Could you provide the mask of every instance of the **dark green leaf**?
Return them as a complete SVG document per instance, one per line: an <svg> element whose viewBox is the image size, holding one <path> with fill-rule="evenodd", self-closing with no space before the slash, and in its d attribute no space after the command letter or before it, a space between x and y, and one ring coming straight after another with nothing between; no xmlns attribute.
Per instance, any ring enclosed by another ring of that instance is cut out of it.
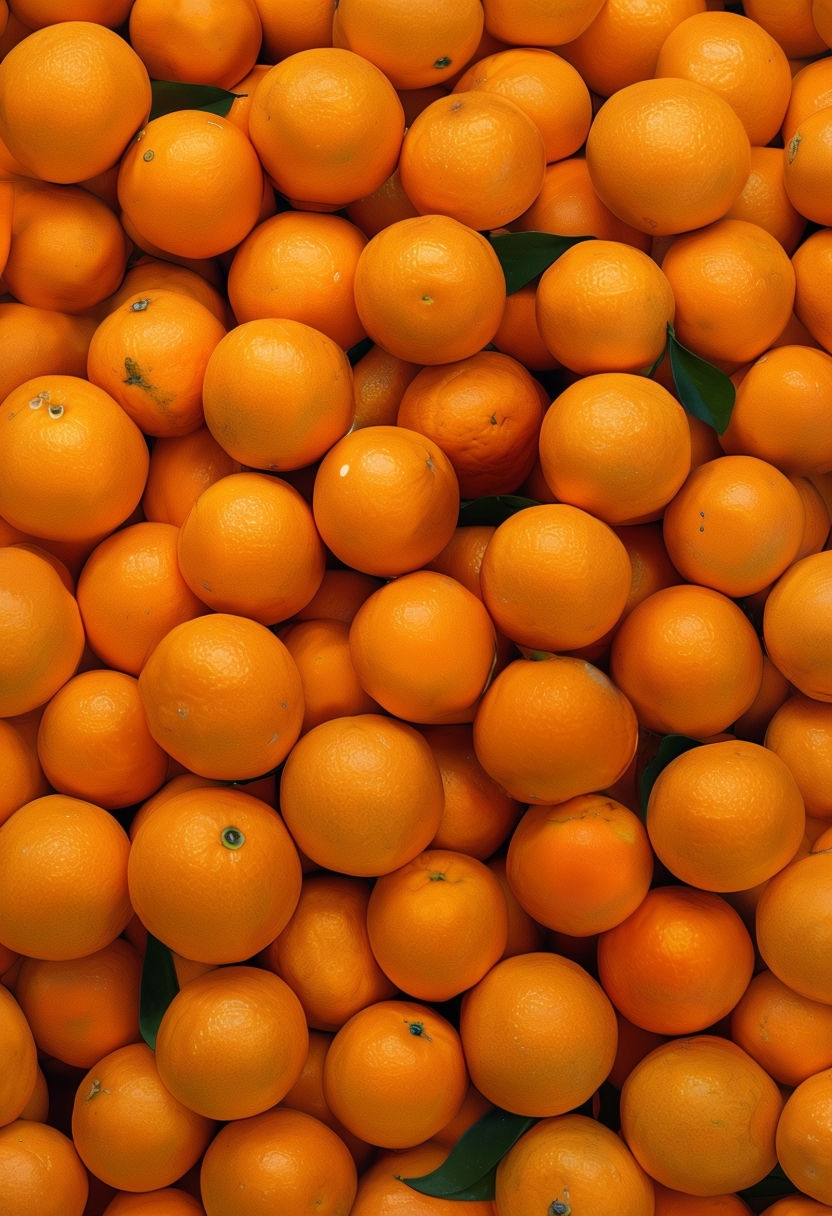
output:
<svg viewBox="0 0 832 1216"><path fill-rule="evenodd" d="M361 360L368 352L374 344L372 338L366 337L347 350L347 355L351 365L353 366Z"/></svg>
<svg viewBox="0 0 832 1216"><path fill-rule="evenodd" d="M797 1193L797 1188L787 1177L779 1165L775 1165L771 1172L764 1178L750 1187L739 1192L740 1196L746 1200L764 1199L770 1202L777 1198L792 1194Z"/></svg>
<svg viewBox="0 0 832 1216"><path fill-rule="evenodd" d="M141 980L140 997L140 1031L143 1039L151 1048L155 1049L156 1036L161 1019L170 1002L179 990L173 959L170 950L154 936L148 933Z"/></svg>
<svg viewBox="0 0 832 1216"><path fill-rule="evenodd" d="M494 1174L500 1160L525 1131L538 1121L534 1118L518 1115L495 1107L487 1112L465 1132L451 1150L444 1162L429 1174L418 1177L400 1179L413 1189L431 1196L457 1200L492 1199L494 1194Z"/></svg>
<svg viewBox="0 0 832 1216"><path fill-rule="evenodd" d="M546 269L564 252L574 244L595 238L588 236L563 236L541 232L532 231L491 234L488 238L499 258L506 280L507 293L512 294L533 280Z"/></svg>
<svg viewBox="0 0 832 1216"><path fill-rule="evenodd" d="M656 756L647 763L642 774L640 785L640 801L642 814L646 813L647 804L650 792L656 779L662 770L674 759L688 750L701 745L701 741L692 738L681 734L667 734L661 739Z"/></svg>
<svg viewBox="0 0 832 1216"><path fill-rule="evenodd" d="M687 411L709 425L720 434L724 432L729 422L734 402L735 392L733 384L727 375L682 345L675 336L672 325L668 325L668 345L672 377L681 402Z"/></svg>
<svg viewBox="0 0 832 1216"><path fill-rule="evenodd" d="M152 103L150 120L163 114L185 109L199 109L226 117L237 95L217 86L160 80L152 80Z"/></svg>
<svg viewBox="0 0 832 1216"><path fill-rule="evenodd" d="M527 507L539 505L536 500L517 495L498 495L463 501L460 507L458 526L465 526L486 524L496 526L510 516Z"/></svg>

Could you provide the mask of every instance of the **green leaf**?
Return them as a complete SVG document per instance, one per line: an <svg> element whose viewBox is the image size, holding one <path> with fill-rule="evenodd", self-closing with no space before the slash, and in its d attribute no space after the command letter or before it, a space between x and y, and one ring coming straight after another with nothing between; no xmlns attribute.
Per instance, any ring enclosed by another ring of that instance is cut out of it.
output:
<svg viewBox="0 0 832 1216"><path fill-rule="evenodd" d="M642 816L646 813L647 802L654 783L662 770L674 759L688 750L701 745L701 741L681 734L667 734L661 739L656 756L647 763L642 774L639 793Z"/></svg>
<svg viewBox="0 0 832 1216"><path fill-rule="evenodd" d="M771 1203L774 1199L797 1193L798 1189L788 1178L779 1165L775 1165L769 1174L754 1185L739 1192L741 1197L746 1200L764 1199Z"/></svg>
<svg viewBox="0 0 832 1216"><path fill-rule="evenodd" d="M541 505L535 500L517 495L497 495L462 501L460 508L458 523L462 526L486 524L495 526L519 511L531 506Z"/></svg>
<svg viewBox="0 0 832 1216"><path fill-rule="evenodd" d="M199 109L226 117L237 95L217 86L154 79L151 83L152 93L151 120L164 114L185 109Z"/></svg>
<svg viewBox="0 0 832 1216"><path fill-rule="evenodd" d="M154 1050L160 1021L170 1002L179 990L178 982L172 956L169 948L148 932L141 980L140 995L140 1032L145 1042Z"/></svg>
<svg viewBox="0 0 832 1216"><path fill-rule="evenodd" d="M564 236L542 232L533 231L491 234L488 238L499 258L506 280L507 294L512 294L533 280L546 269L564 252L573 245L594 238L590 236Z"/></svg>
<svg viewBox="0 0 832 1216"><path fill-rule="evenodd" d="M727 375L682 345L676 337L672 325L668 324L668 350L673 380L681 402L686 410L721 434L725 431L731 416L735 395L734 385Z"/></svg>
<svg viewBox="0 0 832 1216"><path fill-rule="evenodd" d="M347 356L351 365L354 366L367 354L374 344L371 338L365 337L346 351Z"/></svg>
<svg viewBox="0 0 832 1216"><path fill-rule="evenodd" d="M494 1176L498 1163L521 1135L537 1122L536 1118L518 1115L495 1107L487 1112L468 1129L454 1146L443 1163L427 1175L400 1179L413 1189L430 1196L456 1200L492 1199L494 1195Z"/></svg>

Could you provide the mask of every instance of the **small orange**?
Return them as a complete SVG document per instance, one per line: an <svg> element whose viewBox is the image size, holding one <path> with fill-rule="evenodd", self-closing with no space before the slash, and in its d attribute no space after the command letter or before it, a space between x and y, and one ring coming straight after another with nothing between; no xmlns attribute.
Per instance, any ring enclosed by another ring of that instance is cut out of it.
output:
<svg viewBox="0 0 832 1216"><path fill-rule="evenodd" d="M0 794L0 824L23 804L49 792L50 787L41 768L37 753L36 736L39 714L30 721L29 716L0 718L0 765L4 778L3 790Z"/></svg>
<svg viewBox="0 0 832 1216"><path fill-rule="evenodd" d="M175 625L152 650L139 674L139 690L152 735L174 759L197 774L229 781L258 777L281 764L299 735L303 717L302 685L298 669L283 643L265 626L249 618L227 613L211 613Z"/></svg>
<svg viewBox="0 0 832 1216"><path fill-rule="evenodd" d="M234 459L255 469L277 472L301 468L318 460L350 427L355 411L351 368L345 352L331 337L310 325L290 318L265 317L240 323L219 340L208 361L203 382L203 406L207 428L225 451Z"/></svg>
<svg viewBox="0 0 832 1216"><path fill-rule="evenodd" d="M217 787L182 790L146 814L132 839L127 874L133 908L147 930L179 954L196 961L218 964L243 962L270 943L286 925L297 904L301 888L301 865L294 843L278 814L268 804L238 788Z"/></svg>
<svg viewBox="0 0 832 1216"><path fill-rule="evenodd" d="M141 254L132 258L120 286L106 302L107 309L116 308L134 295L164 290L174 290L187 295L208 307L221 322L227 323L229 319L228 303L220 289L222 278L220 267L215 259L178 259L174 261L147 254Z"/></svg>
<svg viewBox="0 0 832 1216"><path fill-rule="evenodd" d="M695 1196L688 1193L665 1187L654 1181L654 1216L751 1216L752 1210L736 1192L707 1197Z"/></svg>
<svg viewBox="0 0 832 1216"><path fill-rule="evenodd" d="M494 37L508 44L554 46L568 42L577 37L597 15L603 4L603 0L566 0L559 4L542 6L534 0L484 0L485 28Z"/></svg>
<svg viewBox="0 0 832 1216"><path fill-rule="evenodd" d="M493 535L496 525L486 524L466 524L457 526L448 542L438 554L428 563L426 568L437 570L456 579L475 595L482 599L480 575L483 556L488 543Z"/></svg>
<svg viewBox="0 0 832 1216"><path fill-rule="evenodd" d="M368 239L394 222L419 215L419 213L405 193L397 166L377 189L348 204L344 211L346 218L356 225ZM404 94L399 92L400 100L404 101ZM445 97L445 90L440 88L440 94Z"/></svg>
<svg viewBox="0 0 832 1216"><path fill-rule="evenodd" d="M131 846L126 831L110 813L94 803L52 792L24 804L0 826L0 942L19 953L36 958L59 960L80 958L108 945L124 930L132 914L127 886L127 861ZM89 882L91 873L96 875L96 882Z"/></svg>
<svg viewBox="0 0 832 1216"><path fill-rule="evenodd" d="M340 562L362 573L385 578L416 570L436 556L449 540L457 524L460 499L458 481L450 460L433 440L406 427L377 424L349 432L331 446L319 464L314 479L312 504L315 522L323 542Z"/></svg>
<svg viewBox="0 0 832 1216"><path fill-rule="evenodd" d="M678 573L670 560L663 540L660 520L646 523L616 526L615 531L624 544L630 558L632 570L630 593L622 617L628 614L636 604L658 589L675 584L681 581Z"/></svg>
<svg viewBox="0 0 832 1216"><path fill-rule="evenodd" d="M793 688L768 656L764 652L763 674L759 690L749 709L736 720L732 727L733 734L739 739L744 739L758 743L763 743L767 728L773 716L786 700L791 698L794 694ZM800 790L806 803L806 795L804 789Z"/></svg>
<svg viewBox="0 0 832 1216"><path fill-rule="evenodd" d="M802 1080L787 1097L777 1126L776 1143L778 1162L786 1177L802 1193L823 1204L832 1205L832 1183L829 1178L832 1159L829 1149L829 1134L832 1127L832 1068L826 1068Z"/></svg>
<svg viewBox="0 0 832 1216"><path fill-rule="evenodd" d="M832 987L822 961L827 952L832 931L826 894L832 871L832 853L824 850L795 858L766 884L757 902L755 925L757 945L763 961L778 978L801 996L831 1005Z"/></svg>
<svg viewBox="0 0 832 1216"><path fill-rule="evenodd" d="M336 872L368 877L386 873L405 864L429 845L440 823L444 794L439 766L426 740L412 725L378 714L362 714L331 719L310 729L297 741L286 759L280 782L280 811L300 851L318 865Z"/></svg>
<svg viewBox="0 0 832 1216"><path fill-rule="evenodd" d="M187 435L168 438L157 438L151 448L147 480L141 502L142 512L145 520L180 526L199 493L209 485L228 473L240 471L241 465L221 447L206 426L202 425Z"/></svg>
<svg viewBox="0 0 832 1216"><path fill-rule="evenodd" d="M260 16L263 33L261 48L261 58L266 64L271 65L299 50L330 45L332 28L332 3L328 0L254 0Z"/></svg>
<svg viewBox="0 0 832 1216"><path fill-rule="evenodd" d="M262 31L258 9L253 0L203 0L197 8L185 0L135 0L130 7L127 33L131 44L154 79L212 85L230 90L253 66L261 49Z"/></svg>
<svg viewBox="0 0 832 1216"><path fill-rule="evenodd" d="M112 1188L143 1192L171 1185L196 1164L213 1135L213 1122L187 1108L171 1094L160 1078L153 1051L142 1041L113 1050L92 1066L77 1084L71 1111L71 1136L83 1164L98 1179Z"/></svg>
<svg viewBox="0 0 832 1216"><path fill-rule="evenodd" d="M434 1137L413 1147L400 1150L383 1150L376 1153L371 1163L360 1175L356 1198L349 1216L388 1216L395 1212L404 1216L459 1216L458 1201L425 1195L412 1189L403 1179L420 1177L439 1167L447 1157L448 1148ZM489 1199L466 1201L465 1216L495 1216L494 1202Z"/></svg>
<svg viewBox="0 0 832 1216"><path fill-rule="evenodd" d="M828 352L832 353L832 311L823 289L832 259L832 228L819 228L809 234L806 238L793 252L792 261L796 277L795 312L815 340Z"/></svg>
<svg viewBox="0 0 832 1216"><path fill-rule="evenodd" d="M766 600L763 615L763 636L769 656L782 673L801 693L820 701L832 701L832 659L829 652L826 607L832 594L832 551L826 550L803 557L787 569L773 586Z"/></svg>
<svg viewBox="0 0 832 1216"><path fill-rule="evenodd" d="M764 229L777 239L787 253L793 256L804 236L808 221L792 206L785 189L782 150L772 145L760 146L752 145L749 177L737 198L725 214L726 218L738 219L753 223Z"/></svg>
<svg viewBox="0 0 832 1216"><path fill-rule="evenodd" d="M306 606L297 612L294 621L332 619L349 624L358 608L371 593L383 584L381 579L347 567L328 566L318 590Z"/></svg>
<svg viewBox="0 0 832 1216"><path fill-rule="evenodd" d="M5 986L0 985L0 1040L7 1065L0 1088L0 1127L5 1127L18 1119L29 1101L35 1089L38 1064L37 1048L31 1027L18 1001Z"/></svg>
<svg viewBox="0 0 832 1216"><path fill-rule="evenodd" d="M506 296L505 278L496 252L483 235L449 215L428 214L394 222L371 238L360 255L355 276L355 296L358 312L368 334L376 343L398 357L421 365L452 362L475 354L491 341L502 319Z"/></svg>
<svg viewBox="0 0 832 1216"><path fill-rule="evenodd" d="M88 1174L70 1138L60 1130L43 1122L19 1119L0 1129L0 1183L8 1216L84 1216L90 1188Z"/></svg>
<svg viewBox="0 0 832 1216"><path fill-rule="evenodd" d="M325 1097L334 1115L355 1135L381 1148L407 1148L425 1141L445 1126L461 1106L467 1090L468 1076L460 1035L451 1023L432 1008L403 997L376 1002L355 1013L335 1034L324 1061L323 1083Z"/></svg>
<svg viewBox="0 0 832 1216"><path fill-rule="evenodd" d="M491 344L498 350L514 358L531 372L554 370L559 365L544 343L538 327L536 315L536 282L533 280L506 297L502 318Z"/></svg>
<svg viewBox="0 0 832 1216"><path fill-rule="evenodd" d="M3 344L4 356L3 368L0 374L0 400L25 380L40 374L66 374L84 377L86 373L86 356L92 334L96 327L96 318L86 314L72 314L52 309L42 309L13 300L0 302L0 340Z"/></svg>
<svg viewBox="0 0 832 1216"><path fill-rule="evenodd" d="M829 1205L821 1204L807 1195L795 1192L782 1197L764 1209L760 1216L827 1216L832 1209Z"/></svg>
<svg viewBox="0 0 832 1216"><path fill-rule="evenodd" d="M506 878L520 904L536 921L557 932L577 936L589 936L613 927L634 912L646 895L653 877L653 857L647 833L636 813L609 796L594 793L577 796L558 804L530 806L516 825L508 841L506 856Z"/></svg>
<svg viewBox="0 0 832 1216"><path fill-rule="evenodd" d="M803 796L807 815L826 821L832 821L832 798L830 794L830 779L832 775L832 704L800 693L794 693L782 701L769 720L765 733L765 746L781 758L792 773Z"/></svg>
<svg viewBox="0 0 832 1216"><path fill-rule="evenodd" d="M303 686L304 715L301 733L332 717L380 711L379 703L362 687L349 649L349 622L324 617L293 620L279 630L278 634L297 664Z"/></svg>
<svg viewBox="0 0 832 1216"><path fill-rule="evenodd" d="M369 350L353 367L353 386L355 401L355 414L353 430L368 425L382 424L391 425L396 424L398 408L406 388L420 370L420 366L392 355L377 344L372 344Z"/></svg>
<svg viewBox="0 0 832 1216"><path fill-rule="evenodd" d="M793 1088L813 1073L832 1067L832 1006L802 996L790 988L766 968L755 974L730 1016L730 1037L752 1056L778 1083Z"/></svg>
<svg viewBox="0 0 832 1216"><path fill-rule="evenodd" d="M789 198L798 212L814 223L824 226L832 224L832 210L824 191L824 185L832 158L832 106L827 106L807 116L798 123L784 151L784 185Z"/></svg>
<svg viewBox="0 0 832 1216"><path fill-rule="evenodd" d="M102 1212L102 1216L205 1216L205 1210L199 1200L192 1194L178 1187L166 1187L144 1192L116 1191L106 1208Z"/></svg>

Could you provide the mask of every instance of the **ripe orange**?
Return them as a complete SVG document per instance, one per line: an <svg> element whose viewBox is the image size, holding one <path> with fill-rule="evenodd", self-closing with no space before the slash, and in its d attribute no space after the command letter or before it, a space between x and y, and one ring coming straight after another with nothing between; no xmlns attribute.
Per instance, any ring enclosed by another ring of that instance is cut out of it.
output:
<svg viewBox="0 0 832 1216"><path fill-rule="evenodd" d="M329 448L315 472L312 502L314 519L322 540L339 561L361 573L386 578L416 570L435 557L448 542L456 527L460 500L458 482L452 464L439 446L427 437L406 427L378 424L349 432Z"/></svg>
<svg viewBox="0 0 832 1216"><path fill-rule="evenodd" d="M775 712L794 694L793 688L764 652L763 675L758 693L748 710L735 721L732 728L734 735L739 739L745 739L758 743L763 743L768 725Z"/></svg>
<svg viewBox="0 0 832 1216"><path fill-rule="evenodd" d="M832 868L832 853L824 850L795 858L767 883L757 902L755 926L758 949L765 965L783 982L800 995L809 999L832 1005L832 988L822 961L828 951L832 924L829 913L827 894Z"/></svg>
<svg viewBox="0 0 832 1216"><path fill-rule="evenodd" d="M68 5L61 0L14 0L15 17L31 29L36 29L54 22L67 19L71 13L71 19L93 21L111 28L118 28L126 19L130 6L127 0L78 0ZM4 19L0 16L0 27Z"/></svg>
<svg viewBox="0 0 832 1216"><path fill-rule="evenodd" d="M793 75L789 101L781 130L783 144L787 145L800 121L812 113L832 103L832 66L826 57L819 57L801 66Z"/></svg>
<svg viewBox="0 0 832 1216"><path fill-rule="evenodd" d="M832 312L823 290L832 257L832 229L820 228L810 233L794 251L792 261L796 277L795 312L816 342L828 352L832 352Z"/></svg>
<svg viewBox="0 0 832 1216"><path fill-rule="evenodd" d="M27 713L45 704L76 670L84 652L85 641L83 624L77 602L46 555L18 545L0 546L0 637L2 641L3 665L0 677L0 717L8 718ZM26 793L27 781L20 791Z"/></svg>
<svg viewBox="0 0 832 1216"><path fill-rule="evenodd" d="M722 593L696 584L679 584L659 589L635 606L617 628L610 654L610 675L633 705L641 726L658 733L680 733L703 739L728 728L753 703L762 679L762 648L753 627L738 605Z"/></svg>
<svg viewBox="0 0 832 1216"><path fill-rule="evenodd" d="M127 861L130 848L128 836L117 820L99 805L61 794L50 793L24 804L0 826L0 942L19 953L36 958L59 960L80 958L106 946L122 933L132 915L127 888Z"/></svg>
<svg viewBox="0 0 832 1216"><path fill-rule="evenodd" d="M161 1081L154 1054L145 1042L137 1042L117 1049L102 1058L78 1082L71 1111L71 1135L81 1160L98 1180L114 1188L142 1192L169 1186L196 1164L210 1140L215 1127L210 1120L192 1111L176 1099Z"/></svg>
<svg viewBox="0 0 832 1216"><path fill-rule="evenodd" d="M447 1124L462 1104L469 1082L460 1035L449 1021L430 1007L403 997L373 1003L356 1012L335 1034L324 1061L323 1081L325 1097L334 1115L355 1135L381 1148L407 1148L425 1141Z"/></svg>
<svg viewBox="0 0 832 1216"><path fill-rule="evenodd" d="M650 521L646 523L616 526L615 531L623 542L630 558L632 569L630 593L622 616L627 615L635 605L660 588L678 583L680 578L668 555L663 539L660 521Z"/></svg>
<svg viewBox="0 0 832 1216"><path fill-rule="evenodd" d="M483 768L510 796L527 803L552 803L605 788L623 776L634 756L637 742L637 721L630 701L600 669L580 658L565 655L548 657L540 661L522 658L510 662L494 679L479 705L473 726L474 749Z"/></svg>
<svg viewBox="0 0 832 1216"><path fill-rule="evenodd" d="M393 355L374 343L367 352L353 367L353 386L355 401L355 414L353 429L376 424L395 424L400 403L406 388L420 370L420 366Z"/></svg>
<svg viewBox="0 0 832 1216"><path fill-rule="evenodd" d="M813 1073L832 1067L832 1006L802 996L786 985L769 970L763 969L755 974L730 1016L730 1037L752 1056L778 1083L793 1088Z"/></svg>
<svg viewBox="0 0 832 1216"><path fill-rule="evenodd" d="M208 359L203 384L203 406L208 429L229 456L252 468L275 472L301 468L316 461L350 428L355 408L350 364L342 347L320 330L291 318L266 317L240 323L222 338Z"/></svg>
<svg viewBox="0 0 832 1216"><path fill-rule="evenodd" d="M332 26L333 43L361 55L380 68L397 89L418 89L445 82L456 76L478 49L483 30L484 14L479 0L465 0L449 8L438 0L423 0L416 6L401 0L393 4L386 0L340 0L334 11Z"/></svg>
<svg viewBox="0 0 832 1216"><path fill-rule="evenodd" d="M144 435L108 393L77 376L48 375L26 380L6 397L0 410L0 512L10 523L35 536L64 540L93 540L123 524L141 499L149 461ZM37 484L32 481L32 467L38 468Z"/></svg>
<svg viewBox="0 0 832 1216"><path fill-rule="evenodd" d="M832 704L797 692L784 699L769 718L765 734L765 746L783 760L793 775L803 797L807 815L823 820L832 820L832 798L830 794L830 777L832 773Z"/></svg>
<svg viewBox="0 0 832 1216"><path fill-rule="evenodd" d="M266 172L276 188L301 210L337 210L377 189L396 167L405 124L403 108L390 79L365 56L340 47L322 46L294 52L274 64L256 86L249 115L249 135Z"/></svg>
<svg viewBox="0 0 832 1216"><path fill-rule="evenodd" d="M506 859L506 878L519 903L536 921L557 932L577 936L589 936L613 927L635 911L649 890L653 875L653 858L647 833L636 813L614 799L600 794L585 794L555 805L529 806L509 837Z"/></svg>
<svg viewBox="0 0 832 1216"><path fill-rule="evenodd" d="M403 189L399 172L397 167L375 190L348 204L345 210L346 217L352 222L369 238L392 223L401 219L412 218L419 214ZM399 91L399 98L403 103L405 99L404 91ZM446 91L440 87L439 92L443 97ZM429 90L420 90L419 93Z"/></svg>
<svg viewBox="0 0 832 1216"><path fill-rule="evenodd" d="M267 1204L285 1213L305 1207L321 1216L348 1216L357 1187L356 1164L347 1146L338 1134L317 1118L296 1110L277 1108L243 1120L237 1120L220 1129L207 1149L200 1168L200 1193L207 1212L215 1216L257 1216Z"/></svg>
<svg viewBox="0 0 832 1216"><path fill-rule="evenodd" d="M8 1216L82 1216L87 1210L87 1201L90 1187L87 1172L70 1138L57 1128L43 1122L20 1118L0 1129L0 1183Z"/></svg>
<svg viewBox="0 0 832 1216"><path fill-rule="evenodd" d="M824 227L832 222L832 209L824 192L824 185L832 158L832 107L827 106L807 116L798 123L784 151L784 185L789 198L797 210L809 220Z"/></svg>
<svg viewBox="0 0 832 1216"><path fill-rule="evenodd" d="M745 128L727 101L705 85L684 79L644 79L623 87L606 100L593 121L586 144L586 158L592 184L602 200L614 214L637 229L658 236L684 232L718 220L737 198L748 176L750 165L750 143Z"/></svg>
<svg viewBox="0 0 832 1216"><path fill-rule="evenodd" d="M779 1164L787 1177L801 1192L823 1204L832 1204L832 1186L829 1181L830 1155L827 1142L832 1119L832 1068L826 1068L806 1078L788 1095L777 1127L776 1144Z"/></svg>
<svg viewBox="0 0 832 1216"><path fill-rule="evenodd" d="M151 104L151 87L147 69L138 54L123 38L97 21L69 21L62 19L23 36L3 57L0 72L0 138L33 176L60 183L79 183L114 166L129 141L148 116Z"/></svg>
<svg viewBox="0 0 832 1216"><path fill-rule="evenodd" d="M531 372L554 370L559 365L544 343L537 324L535 304L536 284L533 280L506 297L502 318L491 344L498 350L516 359Z"/></svg>
<svg viewBox="0 0 832 1216"><path fill-rule="evenodd" d="M773 586L766 600L763 612L763 636L768 655L783 674L801 693L820 701L832 701L832 657L829 652L826 607L832 594L832 551L826 550L803 557L787 569Z"/></svg>
<svg viewBox="0 0 832 1216"><path fill-rule="evenodd" d="M196 8L185 0L134 0L129 12L128 38L153 79L208 84L230 89L252 68L259 54L262 36L259 12L253 0L205 0Z"/></svg>
<svg viewBox="0 0 832 1216"><path fill-rule="evenodd" d="M178 1187L165 1187L146 1192L116 1191L101 1216L205 1216L205 1210L199 1200L192 1194Z"/></svg>
<svg viewBox="0 0 832 1216"><path fill-rule="evenodd" d="M280 782L280 811L300 851L320 867L358 876L377 876L404 865L429 845L440 823L444 794L440 770L428 743L413 726L379 714L363 714L332 719L312 728L297 741L286 759Z"/></svg>
<svg viewBox="0 0 832 1216"><path fill-rule="evenodd" d="M611 525L627 525L658 517L688 476L691 460L691 436L686 414L676 398L661 385L645 377L626 372L609 371L582 376L558 393L548 408L540 428L538 443L542 474L557 499L591 513Z"/></svg>
<svg viewBox="0 0 832 1216"><path fill-rule="evenodd" d="M72 314L52 309L43 309L10 300L0 303L0 337L4 352L3 368L0 372L0 400L25 380L40 374L66 374L83 377L86 373L86 356L91 336L96 326L96 318L86 314Z"/></svg>
<svg viewBox="0 0 832 1216"><path fill-rule="evenodd" d="M146 124L130 144L119 165L117 191L123 222L134 232L139 244L146 242L166 253L198 259L214 257L233 248L250 232L259 218L263 193L263 172L257 153L246 135L225 117L194 109L182 109L160 115Z"/></svg>
<svg viewBox="0 0 832 1216"><path fill-rule="evenodd" d="M302 620L296 619L281 628L278 633L298 666L303 688L304 712L301 734L323 721L339 716L379 711L379 705L361 684L350 652L348 622L336 619L310 617Z"/></svg>
<svg viewBox="0 0 832 1216"><path fill-rule="evenodd" d="M603 0L566 0L559 4L542 6L532 0L484 0L485 26L488 33L506 43L524 46L557 46L575 39L590 23L602 7Z"/></svg>
<svg viewBox="0 0 832 1216"><path fill-rule="evenodd" d="M506 296L505 276L493 247L480 233L448 215L427 214L397 221L372 236L359 257L355 279L355 301L361 321L373 341L398 357L421 365L452 362L476 354L493 339L502 318Z"/></svg>
<svg viewBox="0 0 832 1216"><path fill-rule="evenodd" d="M498 1216L523 1216L532 1211L564 1211L580 1211L582 1207L598 1216L640 1216L653 1209L653 1183L618 1135L604 1124L583 1114L565 1114L541 1120L522 1135L499 1162L495 1180L495 1206Z"/></svg>
<svg viewBox="0 0 832 1216"><path fill-rule="evenodd" d="M0 985L0 1041L7 1064L0 1088L0 1128L11 1124L21 1116L35 1089L38 1064L37 1048L31 1027L19 1003L4 985Z"/></svg>
<svg viewBox="0 0 832 1216"><path fill-rule="evenodd" d="M827 49L812 20L812 0L744 0L743 9L746 15L773 35L791 59L798 59L822 54Z"/></svg>
<svg viewBox="0 0 832 1216"><path fill-rule="evenodd" d="M205 425L186 435L167 439L158 437L152 445L147 479L141 504L145 520L177 525L182 523L198 494L214 481L230 472L239 471L241 466L218 443Z"/></svg>
<svg viewBox="0 0 832 1216"><path fill-rule="evenodd" d="M301 865L294 843L278 814L268 804L238 788L217 787L182 790L146 814L133 837L127 871L132 906L147 930L185 958L208 963L237 963L250 958L283 930L295 908L301 889Z"/></svg>
<svg viewBox="0 0 832 1216"><path fill-rule="evenodd" d="M126 300L137 294L146 294L162 290L175 290L197 300L206 306L225 324L229 319L228 303L220 288L222 281L221 271L216 261L210 259L194 260L180 259L173 261L142 253L132 259L118 289L106 301L107 311L118 307Z"/></svg>
<svg viewBox="0 0 832 1216"><path fill-rule="evenodd" d="M782 149L773 145L758 146L752 145L749 177L737 198L725 214L726 218L738 219L757 224L777 239L788 254L793 256L804 236L808 222L792 205L785 190Z"/></svg>
<svg viewBox="0 0 832 1216"><path fill-rule="evenodd" d="M371 593L382 585L382 580L347 567L328 566L318 590L308 604L296 614L294 621L332 619L349 624L358 608Z"/></svg>
<svg viewBox="0 0 832 1216"><path fill-rule="evenodd" d="M39 712L33 716L27 715L21 717L0 719L0 764L4 777L3 789L0 795L0 824L26 802L48 793L50 788L41 768L37 753L36 736Z"/></svg>
<svg viewBox="0 0 832 1216"><path fill-rule="evenodd" d="M283 643L265 626L247 617L218 612L185 621L169 630L149 655L139 675L139 690L152 735L176 761L200 775L228 781L261 776L282 763L298 736L303 718L302 685L297 667Z"/></svg>
<svg viewBox="0 0 832 1216"><path fill-rule="evenodd" d="M330 45L332 30L332 6L329 0L271 0L254 0L260 16L263 33L263 41L261 47L261 58L268 66L299 50Z"/></svg>
<svg viewBox="0 0 832 1216"><path fill-rule="evenodd" d="M495 530L495 525L485 524L465 524L457 527L446 545L427 565L428 569L436 570L456 579L475 595L482 599L480 576L482 560L485 549Z"/></svg>

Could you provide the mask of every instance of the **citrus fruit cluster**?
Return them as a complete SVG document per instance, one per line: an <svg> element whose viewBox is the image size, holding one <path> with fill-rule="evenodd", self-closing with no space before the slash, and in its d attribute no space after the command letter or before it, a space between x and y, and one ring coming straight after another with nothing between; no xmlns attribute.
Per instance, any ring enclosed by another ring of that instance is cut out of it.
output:
<svg viewBox="0 0 832 1216"><path fill-rule="evenodd" d="M832 2L820 0L132 0L0 0L0 1210L6 1216L449 1216L727 1216L832 1213L832 159Z"/></svg>

